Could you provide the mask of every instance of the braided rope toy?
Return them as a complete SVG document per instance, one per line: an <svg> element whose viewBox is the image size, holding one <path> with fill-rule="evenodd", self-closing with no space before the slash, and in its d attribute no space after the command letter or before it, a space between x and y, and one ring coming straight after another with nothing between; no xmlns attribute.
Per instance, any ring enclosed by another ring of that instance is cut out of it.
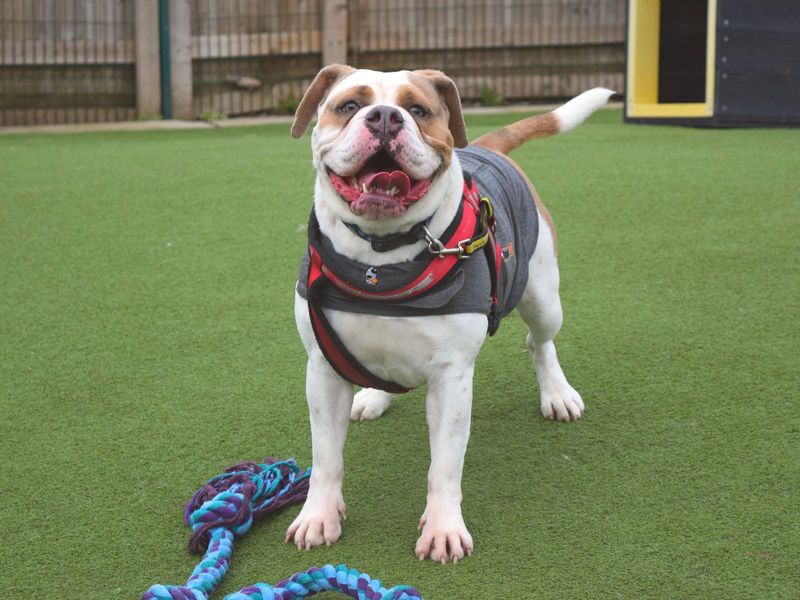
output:
<svg viewBox="0 0 800 600"><path fill-rule="evenodd" d="M303 500L308 492L310 468L304 470L297 466L294 460L278 460L267 456L263 463L243 462L228 468L224 473L211 479L193 495L185 509L184 520L193 530L188 546L190 552L198 554L206 547L205 553L184 586L153 584L140 600L207 600L227 572L233 551L234 538L245 535L254 521L271 512ZM372 579L368 575L342 565L313 567L303 572L296 573L273 586L265 583L256 583L226 597L222 600L293 600L328 591L347 595L357 600L422 600L422 596L412 586L400 585L387 589L382 586L380 580Z"/></svg>

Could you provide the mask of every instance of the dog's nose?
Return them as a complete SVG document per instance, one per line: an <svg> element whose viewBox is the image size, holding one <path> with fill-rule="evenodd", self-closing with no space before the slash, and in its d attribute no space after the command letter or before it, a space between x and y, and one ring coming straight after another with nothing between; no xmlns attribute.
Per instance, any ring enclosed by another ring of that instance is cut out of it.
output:
<svg viewBox="0 0 800 600"><path fill-rule="evenodd" d="M376 136L385 139L390 139L395 137L403 127L403 116L396 108L381 105L375 107L369 111L365 118L366 127Z"/></svg>

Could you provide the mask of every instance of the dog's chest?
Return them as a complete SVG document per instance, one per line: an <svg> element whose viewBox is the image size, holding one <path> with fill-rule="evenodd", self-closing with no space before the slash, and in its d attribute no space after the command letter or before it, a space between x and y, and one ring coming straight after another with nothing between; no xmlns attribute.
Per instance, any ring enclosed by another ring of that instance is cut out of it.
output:
<svg viewBox="0 0 800 600"><path fill-rule="evenodd" d="M349 312L331 309L324 309L334 329L348 349L362 365L380 377L410 388L418 387L430 379L439 370L451 364L472 364L479 351L486 336L486 316L479 314L467 313L421 317L391 317ZM310 321L306 300L296 293L295 304L295 314L299 332L307 352L318 345Z"/></svg>

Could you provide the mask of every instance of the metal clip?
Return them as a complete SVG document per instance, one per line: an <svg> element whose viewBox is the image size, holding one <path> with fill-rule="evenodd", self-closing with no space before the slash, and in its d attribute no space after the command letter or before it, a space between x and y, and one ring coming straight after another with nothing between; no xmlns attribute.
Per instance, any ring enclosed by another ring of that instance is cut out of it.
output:
<svg viewBox="0 0 800 600"><path fill-rule="evenodd" d="M465 260L470 257L466 252L465 246L472 241L469 238L459 241L456 248L448 248L438 239L433 237L429 230L425 226L421 226L424 233L424 238L428 245L428 249L430 253L435 255L439 258L443 258L447 255L451 255L455 254L459 260Z"/></svg>

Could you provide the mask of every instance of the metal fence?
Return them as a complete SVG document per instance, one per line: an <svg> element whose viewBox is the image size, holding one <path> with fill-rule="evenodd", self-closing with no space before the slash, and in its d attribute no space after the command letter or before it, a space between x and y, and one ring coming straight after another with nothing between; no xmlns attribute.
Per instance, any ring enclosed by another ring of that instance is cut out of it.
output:
<svg viewBox="0 0 800 600"><path fill-rule="evenodd" d="M127 0L0 0L0 125L126 120L135 118L135 57L132 1Z"/></svg>
<svg viewBox="0 0 800 600"><path fill-rule="evenodd" d="M324 61L331 60L331 39L341 39L341 54L332 59L372 69L438 68L453 76L467 104L561 99L598 84L622 90L624 68L625 0L160 0L161 5L182 5L191 17L178 23L186 36L186 69L173 69L171 84L174 88L176 72L184 74L183 89L189 91L186 113L198 118L292 111L306 87ZM159 29L158 20L142 22L139 0L0 0L0 125L136 119L137 96L143 89L142 81L162 83L157 56L147 68L153 77L140 77L142 48L135 45L145 27ZM171 60L162 45L160 64Z"/></svg>

